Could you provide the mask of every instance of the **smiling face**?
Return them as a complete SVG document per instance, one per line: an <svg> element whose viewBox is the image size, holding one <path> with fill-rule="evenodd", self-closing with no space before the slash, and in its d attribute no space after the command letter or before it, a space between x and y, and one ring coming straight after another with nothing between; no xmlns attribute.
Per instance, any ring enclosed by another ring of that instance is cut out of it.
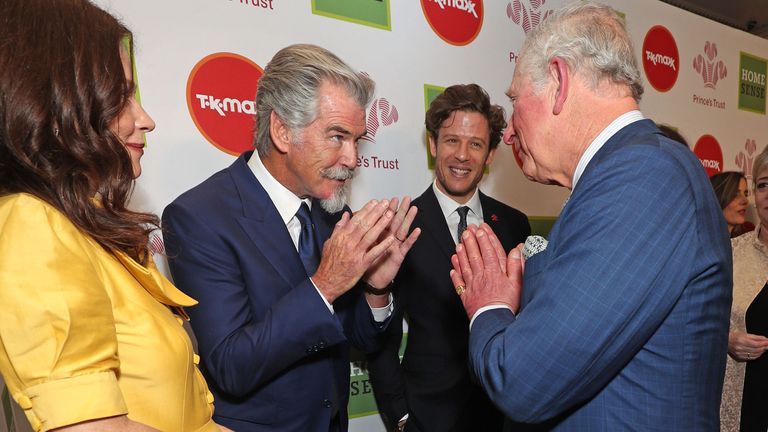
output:
<svg viewBox="0 0 768 432"><path fill-rule="evenodd" d="M326 210L331 212L338 211L343 208L346 189L356 167L357 159L357 140L365 134L365 110L348 93L345 88L331 83L325 83L318 89L317 116L315 120L292 137L292 143L287 149L286 167L289 174L285 179L285 186L300 198L310 197L319 199Z"/></svg>
<svg viewBox="0 0 768 432"><path fill-rule="evenodd" d="M481 114L477 112L454 111L442 124L438 132L437 140L430 136L429 141L431 154L435 159L435 173L437 187L444 193L460 203L465 203L472 197L478 184L483 176L484 170L492 161L496 149L490 150L490 131L487 119Z"/></svg>
<svg viewBox="0 0 768 432"><path fill-rule="evenodd" d="M138 178L141 173L141 167L140 160L144 153L145 138L145 134L154 130L155 124L153 120L141 106L136 98L134 93L127 101L126 105L118 116L113 122L110 129L120 140L127 150L131 160L134 178ZM126 79L130 84L133 80L132 69L129 56L122 47L120 50L121 58Z"/></svg>
<svg viewBox="0 0 768 432"><path fill-rule="evenodd" d="M730 232L735 226L743 224L745 221L745 215L748 204L748 192L746 180L742 178L739 182L737 195L734 198L723 210L723 214Z"/></svg>

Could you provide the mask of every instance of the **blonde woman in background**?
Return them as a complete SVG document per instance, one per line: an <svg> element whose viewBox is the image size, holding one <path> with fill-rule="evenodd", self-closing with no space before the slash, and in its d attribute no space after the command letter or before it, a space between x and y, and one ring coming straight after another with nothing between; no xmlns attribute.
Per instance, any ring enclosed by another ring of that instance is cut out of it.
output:
<svg viewBox="0 0 768 432"><path fill-rule="evenodd" d="M768 147L757 156L753 166L753 179L755 203L759 220L757 228L753 231L732 239L734 272L733 301L732 305L727 364L721 406L721 428L723 432L740 431L742 400L747 364L768 361L768 356L763 355L768 347L768 339L763 335L748 333L745 317L749 308L760 307L754 301L768 280ZM762 408L762 412L768 412L768 406ZM760 317L768 322L768 316L764 316ZM751 410L745 410L746 415Z"/></svg>

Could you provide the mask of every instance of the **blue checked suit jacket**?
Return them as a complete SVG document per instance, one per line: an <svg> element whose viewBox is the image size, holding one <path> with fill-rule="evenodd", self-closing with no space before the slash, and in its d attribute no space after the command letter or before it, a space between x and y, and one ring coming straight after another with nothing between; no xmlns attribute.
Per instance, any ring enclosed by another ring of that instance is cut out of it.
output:
<svg viewBox="0 0 768 432"><path fill-rule="evenodd" d="M531 258L525 265L523 302L517 318L509 310L492 310L479 315L471 328L470 353L472 369L492 399L513 420L535 423L545 422L548 429L559 431L718 431L720 399L727 347L732 281L732 266L728 235L723 216L701 164L689 149L664 137L649 119L626 126L610 139L588 165L551 232L547 249Z"/></svg>

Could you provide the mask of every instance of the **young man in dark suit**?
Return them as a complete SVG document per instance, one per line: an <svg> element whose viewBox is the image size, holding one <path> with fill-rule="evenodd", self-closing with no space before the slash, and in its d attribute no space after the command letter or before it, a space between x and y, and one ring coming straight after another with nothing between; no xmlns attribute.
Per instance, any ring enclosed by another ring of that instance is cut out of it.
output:
<svg viewBox="0 0 768 432"><path fill-rule="evenodd" d="M395 299L401 314L404 310L408 326L408 341L402 365L398 353L403 333L401 315L395 316L389 328L384 349L369 356L369 370L374 390L380 409L389 429L424 432L453 431L501 431L503 417L487 398L481 388L472 382L467 363L469 322L449 277L450 261L459 237L468 224L488 223L496 232L507 251L524 241L530 233L530 226L524 214L483 194L478 187L486 168L492 161L505 124L503 108L490 103L487 93L476 84L451 86L433 101L426 115L430 151L435 160L435 181L413 204L420 209L413 224L424 232L406 257L394 282Z"/></svg>

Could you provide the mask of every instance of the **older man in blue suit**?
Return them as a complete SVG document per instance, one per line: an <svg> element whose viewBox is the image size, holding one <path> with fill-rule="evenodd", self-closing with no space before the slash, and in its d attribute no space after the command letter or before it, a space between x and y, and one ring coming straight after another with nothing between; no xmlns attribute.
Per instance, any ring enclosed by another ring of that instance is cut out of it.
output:
<svg viewBox="0 0 768 432"><path fill-rule="evenodd" d="M239 432L277 431L311 432L346 431L349 384L349 344L368 352L376 347L394 309L388 289L404 257L420 231L407 232L416 212L407 199L398 206L397 200L371 201L352 217L344 204L348 181L357 162L357 141L365 132L365 107L373 95L373 82L324 49L313 45L292 45L278 52L267 66L258 86L256 151L243 154L234 163L179 197L164 210L163 221L171 271L178 286L201 302L189 311L202 358L201 367L216 398L216 421Z"/></svg>
<svg viewBox="0 0 768 432"><path fill-rule="evenodd" d="M573 191L550 234L548 247L523 263L518 249L505 256L489 226L471 227L458 246L451 277L471 320L470 355L471 368L491 398L512 420L542 424L555 431L719 431L719 405L727 346L732 277L731 256L725 222L701 164L689 150L665 137L637 108L643 90L632 46L623 21L609 7L579 2L551 16L526 38L508 95L515 109L504 138L520 154L524 175L534 181L565 186Z"/></svg>

